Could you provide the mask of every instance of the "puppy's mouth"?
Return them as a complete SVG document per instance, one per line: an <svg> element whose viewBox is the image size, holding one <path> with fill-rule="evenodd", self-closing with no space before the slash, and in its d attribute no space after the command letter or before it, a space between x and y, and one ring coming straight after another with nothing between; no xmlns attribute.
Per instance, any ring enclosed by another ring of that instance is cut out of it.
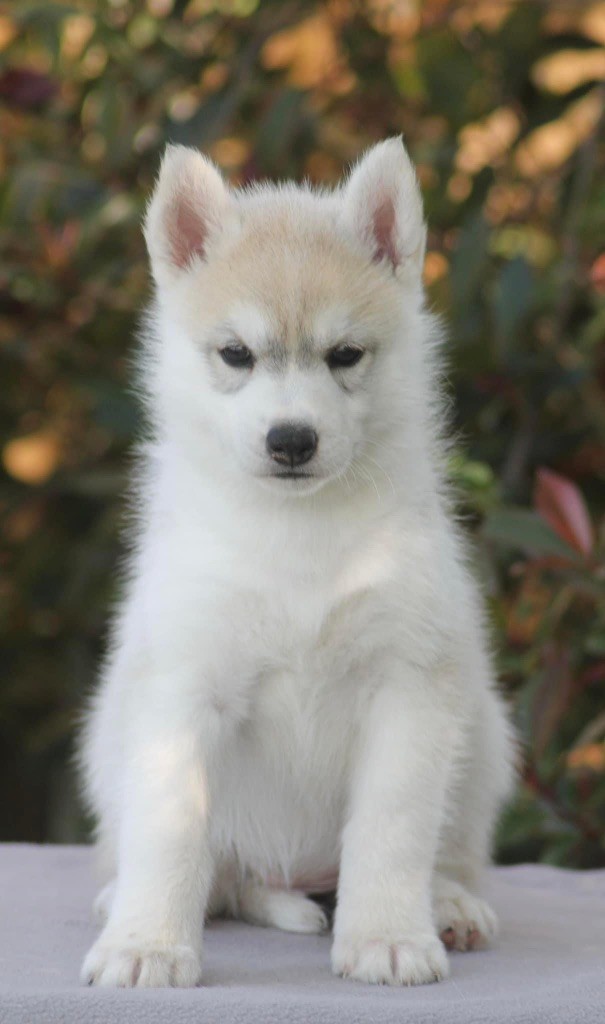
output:
<svg viewBox="0 0 605 1024"><path fill-rule="evenodd" d="M327 479L319 472L305 472L301 469L283 469L264 473L257 478L274 493L280 492L283 497L291 496L293 497L311 494L322 488Z"/></svg>
<svg viewBox="0 0 605 1024"><path fill-rule="evenodd" d="M274 479L287 480L306 480L314 478L314 474L291 470L290 471L274 472L269 475Z"/></svg>

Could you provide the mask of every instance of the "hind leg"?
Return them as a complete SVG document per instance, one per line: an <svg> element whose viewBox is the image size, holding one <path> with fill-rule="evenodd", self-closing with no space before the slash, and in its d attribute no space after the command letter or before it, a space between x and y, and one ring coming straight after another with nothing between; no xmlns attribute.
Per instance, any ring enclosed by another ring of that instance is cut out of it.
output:
<svg viewBox="0 0 605 1024"><path fill-rule="evenodd" d="M459 950L472 950L487 947L497 934L497 918L490 906L480 895L484 871L489 861L493 831L498 811L511 788L513 753L512 734L499 698L491 691L486 691L476 720L468 738L468 747L464 752L464 763L443 830L433 883L433 906L437 929L446 947Z"/></svg>
<svg viewBox="0 0 605 1024"><path fill-rule="evenodd" d="M319 933L327 929L327 919L322 909L312 900L308 898L301 892L270 888L255 881L248 881L243 886L239 900L239 915L242 919L254 924L278 928L286 931L302 933Z"/></svg>
<svg viewBox="0 0 605 1024"><path fill-rule="evenodd" d="M240 873L232 862L218 860L216 867L214 882L208 909L208 917L230 917L243 920L256 925L278 928L287 931L303 933L318 933L324 931L328 925L326 916L321 908L301 891L272 887L251 876L242 881Z"/></svg>
<svg viewBox="0 0 605 1024"><path fill-rule="evenodd" d="M485 948L491 944L498 932L498 922L495 913L487 902L460 884L442 875L437 874L434 879L433 888L434 910L437 930L446 948L467 951Z"/></svg>

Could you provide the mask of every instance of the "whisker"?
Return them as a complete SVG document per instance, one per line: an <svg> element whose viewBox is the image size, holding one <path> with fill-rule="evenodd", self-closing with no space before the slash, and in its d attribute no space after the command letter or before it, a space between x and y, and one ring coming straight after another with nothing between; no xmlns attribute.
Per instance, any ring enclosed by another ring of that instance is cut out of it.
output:
<svg viewBox="0 0 605 1024"><path fill-rule="evenodd" d="M365 481L373 485L379 500L382 500L382 496L379 489L375 479L373 475L367 466L363 466L363 464L358 464L357 468Z"/></svg>
<svg viewBox="0 0 605 1024"><path fill-rule="evenodd" d="M396 488L390 475L384 467L378 461L368 454L367 453L367 458L382 472L388 481L391 487L392 492L395 496L396 492Z"/></svg>

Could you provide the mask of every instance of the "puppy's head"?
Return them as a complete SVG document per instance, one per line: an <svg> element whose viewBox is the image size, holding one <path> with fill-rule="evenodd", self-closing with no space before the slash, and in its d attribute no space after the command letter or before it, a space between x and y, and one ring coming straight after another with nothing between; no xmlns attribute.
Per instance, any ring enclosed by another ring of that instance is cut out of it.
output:
<svg viewBox="0 0 605 1024"><path fill-rule="evenodd" d="M422 303L421 273L425 238L421 202L413 168L399 139L377 145L361 160L341 189L327 194L291 185L230 191L214 166L195 150L172 146L167 150L147 215L145 233L158 295L156 314L160 343L155 359L155 388L164 419L187 446L208 451L227 471L245 475L287 494L310 493L331 479L355 477L364 457L380 463L380 450L391 427L402 418L402 389L413 367L410 337L418 334Z"/></svg>

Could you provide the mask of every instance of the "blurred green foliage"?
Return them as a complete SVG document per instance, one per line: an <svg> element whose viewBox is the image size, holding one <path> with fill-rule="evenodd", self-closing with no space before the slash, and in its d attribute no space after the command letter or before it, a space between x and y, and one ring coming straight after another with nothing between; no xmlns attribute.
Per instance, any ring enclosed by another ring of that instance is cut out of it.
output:
<svg viewBox="0 0 605 1024"><path fill-rule="evenodd" d="M93 680L115 584L125 456L137 425L137 409L129 390L129 350L149 287L139 220L166 140L203 147L235 183L290 176L330 184L368 143L402 131L417 163L430 225L426 277L430 300L449 322L449 382L461 444L452 468L486 582L503 682L510 691L523 748L520 794L505 816L498 843L501 860L537 859L574 866L605 865L605 556L602 527L605 504L605 182L602 138L605 66L605 4L356 0L261 2L257 0L75 0L71 2L21 2L0 7L0 381L0 508L3 538L0 559L0 839L69 840L84 836L68 764L77 712Z"/></svg>

